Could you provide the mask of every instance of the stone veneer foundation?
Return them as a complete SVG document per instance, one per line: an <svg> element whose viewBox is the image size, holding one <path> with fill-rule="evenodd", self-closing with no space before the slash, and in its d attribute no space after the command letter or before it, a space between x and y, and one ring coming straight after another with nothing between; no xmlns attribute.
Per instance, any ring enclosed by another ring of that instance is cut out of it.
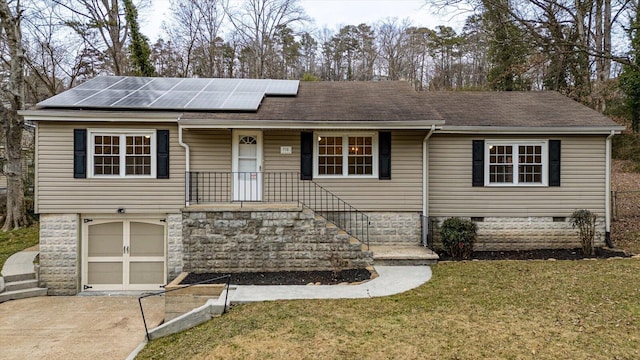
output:
<svg viewBox="0 0 640 360"><path fill-rule="evenodd" d="M313 211L297 207L289 209L261 210L249 209L217 210L213 208L204 210L193 209L184 211L182 224L184 260L183 271L196 273L215 272L303 271L314 270L334 270L338 264L341 268L364 268L372 263L372 257L370 252L362 250L362 244L324 219L316 216Z"/></svg>
<svg viewBox="0 0 640 360"><path fill-rule="evenodd" d="M524 218L508 217L486 217L481 221L475 221L478 227L478 237L474 247L474 251L501 251L547 249L568 249L581 247L577 229L572 228L569 218L555 221L553 217L528 217ZM605 225L603 218L598 218L596 224L596 233L595 246L604 246ZM440 244L439 229L446 217L430 218L434 226L434 241L436 245Z"/></svg>
<svg viewBox="0 0 640 360"><path fill-rule="evenodd" d="M174 279L180 275L183 271L183 262L182 219L182 213L178 214L168 214L166 218L167 230L167 275L169 279Z"/></svg>
<svg viewBox="0 0 640 360"><path fill-rule="evenodd" d="M39 257L40 265L39 278L41 285L48 288L48 295L74 295L78 293L79 271L79 216L75 214L40 214L40 253Z"/></svg>
<svg viewBox="0 0 640 360"><path fill-rule="evenodd" d="M416 212L366 212L369 219L369 240L371 244L386 245L398 244L402 245L413 244L419 244L421 240L421 232L420 213Z"/></svg>

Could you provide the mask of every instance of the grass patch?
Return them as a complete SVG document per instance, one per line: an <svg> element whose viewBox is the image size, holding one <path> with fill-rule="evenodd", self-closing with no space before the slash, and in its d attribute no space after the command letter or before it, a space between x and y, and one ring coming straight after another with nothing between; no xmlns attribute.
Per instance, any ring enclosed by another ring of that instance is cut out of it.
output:
<svg viewBox="0 0 640 360"><path fill-rule="evenodd" d="M484 261L441 263L433 267L433 279L417 289L391 297L351 300L277 301L238 306L231 309L228 314L190 330L151 342L137 359L281 359L361 359L366 358L425 359L531 358L542 359L640 359L640 285L636 279L640 269L640 260L628 259L611 261Z"/></svg>
<svg viewBox="0 0 640 360"><path fill-rule="evenodd" d="M29 227L14 230L7 232L0 232L0 269L2 268L6 260L12 255L20 251L38 244L39 242L39 227L37 223Z"/></svg>

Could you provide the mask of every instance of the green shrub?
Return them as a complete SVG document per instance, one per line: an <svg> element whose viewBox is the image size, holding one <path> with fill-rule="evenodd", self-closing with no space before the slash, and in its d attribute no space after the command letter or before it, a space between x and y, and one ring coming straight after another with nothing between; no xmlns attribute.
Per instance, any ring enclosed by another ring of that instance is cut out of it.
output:
<svg viewBox="0 0 640 360"><path fill-rule="evenodd" d="M443 222L440 232L441 238L445 252L455 258L461 258L466 259L470 257L473 252L473 246L477 236L477 225L472 221L460 218L454 217L448 219Z"/></svg>
<svg viewBox="0 0 640 360"><path fill-rule="evenodd" d="M581 242L583 254L589 256L594 254L594 240L596 232L595 228L596 226L596 220L597 216L590 211L585 209L581 209L573 212L570 219L573 228L578 228L578 234Z"/></svg>

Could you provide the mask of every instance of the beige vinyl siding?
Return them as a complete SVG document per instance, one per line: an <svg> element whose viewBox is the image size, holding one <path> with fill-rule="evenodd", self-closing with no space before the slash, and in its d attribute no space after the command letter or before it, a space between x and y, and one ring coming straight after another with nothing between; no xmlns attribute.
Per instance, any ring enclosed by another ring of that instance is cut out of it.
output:
<svg viewBox="0 0 640 360"><path fill-rule="evenodd" d="M392 180L378 180L378 178L314 178L314 181L344 200L359 210L370 211L421 211L422 205L422 142L427 132L415 131L393 131L392 136L391 162L392 172ZM300 132L292 131L280 131L276 132L265 132L265 171L290 171L299 172L300 164ZM280 146L292 146L292 155L280 155Z"/></svg>
<svg viewBox="0 0 640 360"><path fill-rule="evenodd" d="M584 208L595 212L600 216L604 216L605 206L605 136L533 136L529 137L489 136L460 136L436 134L429 141L429 215L436 217L461 216L484 217L508 217L549 216L568 217L574 210ZM516 186L492 187L472 187L472 143L474 139L508 140L517 139L527 139L536 140L557 139L561 140L561 187L520 187Z"/></svg>
<svg viewBox="0 0 640 360"><path fill-rule="evenodd" d="M184 150L178 143L178 128L174 125L155 124L156 126L145 123L123 125L107 123L66 123L41 121L37 123L38 128L37 145L37 213L116 213L118 208L124 208L127 213L157 213L176 212L184 206L184 189L185 159ZM152 179L148 178L130 179L123 178L115 179L101 179L95 178L73 179L73 143L74 129L170 129L170 179Z"/></svg>
<svg viewBox="0 0 640 360"><path fill-rule="evenodd" d="M264 149L264 160L263 162L265 171L270 172L286 172L299 173L300 169L300 131L291 131L283 130L281 131L266 131L263 133ZM281 146L288 146L292 147L292 154L281 154L280 151Z"/></svg>
<svg viewBox="0 0 640 360"><path fill-rule="evenodd" d="M183 141L189 146L190 152L190 171L211 172L231 172L232 168L232 132L227 130L191 129L185 129L183 132Z"/></svg>

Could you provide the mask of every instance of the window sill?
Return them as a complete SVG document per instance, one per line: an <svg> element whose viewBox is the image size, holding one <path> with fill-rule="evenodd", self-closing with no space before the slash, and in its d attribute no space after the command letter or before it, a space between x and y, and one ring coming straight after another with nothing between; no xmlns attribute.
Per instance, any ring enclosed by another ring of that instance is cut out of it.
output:
<svg viewBox="0 0 640 360"><path fill-rule="evenodd" d="M314 175L313 179L378 179L378 175L347 175L349 176L341 175Z"/></svg>
<svg viewBox="0 0 640 360"><path fill-rule="evenodd" d="M89 179L96 179L100 180L105 179L154 179L157 177L149 175L144 175L146 176L90 176L86 178Z"/></svg>
<svg viewBox="0 0 640 360"><path fill-rule="evenodd" d="M517 184L503 183L493 183L491 184L486 184L483 186L488 187L505 187L509 188L518 187L550 187L546 184L540 183L527 183L523 184L519 183Z"/></svg>

